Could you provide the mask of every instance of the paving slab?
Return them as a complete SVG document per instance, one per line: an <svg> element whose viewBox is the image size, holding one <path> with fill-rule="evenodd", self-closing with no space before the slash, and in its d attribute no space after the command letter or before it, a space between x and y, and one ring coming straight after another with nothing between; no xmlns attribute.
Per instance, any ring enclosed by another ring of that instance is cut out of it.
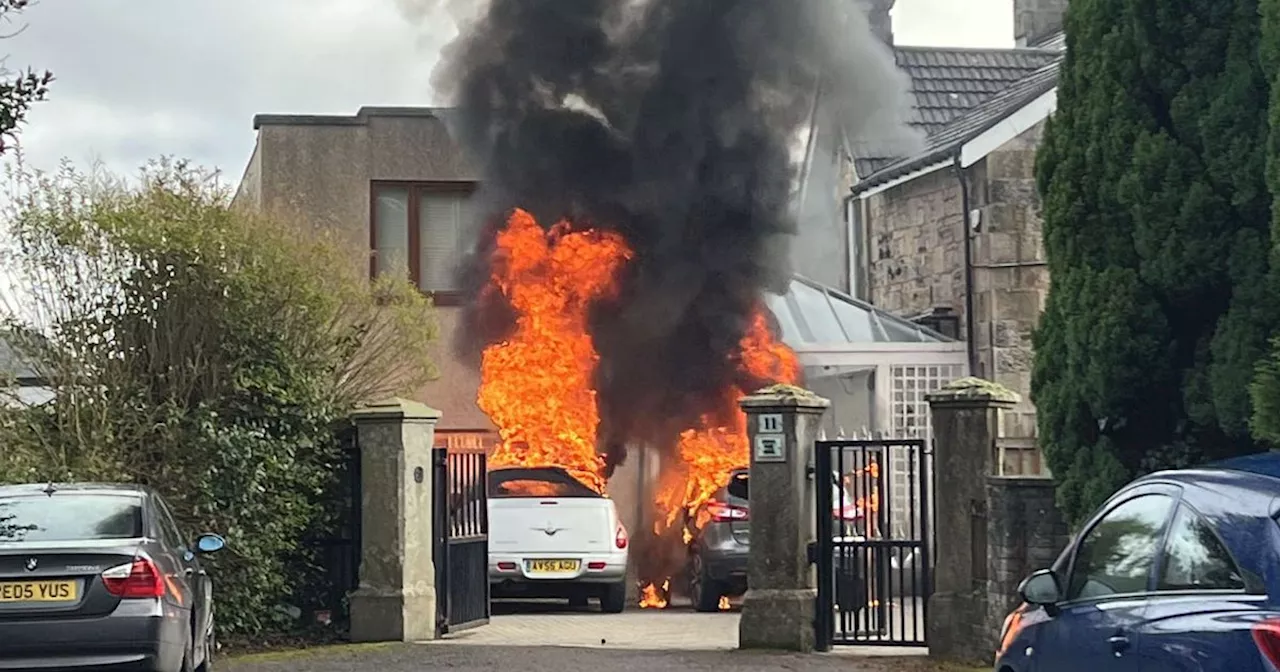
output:
<svg viewBox="0 0 1280 672"><path fill-rule="evenodd" d="M510 613L493 615L488 625L449 635L439 643L463 645L576 647L594 649L687 651L737 650L740 613L736 611L709 614L677 610L636 610L617 614L592 613L588 611L547 611L539 613ZM842 646L832 653L841 656L897 656L924 655L925 649L894 647Z"/></svg>

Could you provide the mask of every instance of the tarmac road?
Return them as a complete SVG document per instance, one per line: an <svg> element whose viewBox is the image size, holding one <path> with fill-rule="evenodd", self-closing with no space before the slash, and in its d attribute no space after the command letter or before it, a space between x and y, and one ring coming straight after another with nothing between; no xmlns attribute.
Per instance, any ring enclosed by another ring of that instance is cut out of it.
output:
<svg viewBox="0 0 1280 672"><path fill-rule="evenodd" d="M219 662L217 668L229 672L414 672L424 670L551 672L693 672L719 670L742 672L793 670L809 672L950 672L965 669L938 667L919 657L909 658L880 657L864 659L835 655L817 655L732 651L666 651L514 646L459 646L446 643L341 648L309 653L271 655Z"/></svg>

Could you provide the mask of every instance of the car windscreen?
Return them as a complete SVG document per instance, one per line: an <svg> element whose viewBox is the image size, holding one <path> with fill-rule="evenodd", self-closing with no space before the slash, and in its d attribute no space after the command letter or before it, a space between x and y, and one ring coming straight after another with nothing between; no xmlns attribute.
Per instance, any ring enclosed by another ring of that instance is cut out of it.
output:
<svg viewBox="0 0 1280 672"><path fill-rule="evenodd" d="M0 498L0 544L14 542L59 542L141 538L143 534L142 499L135 495L59 493L52 495L23 496Z"/></svg>
<svg viewBox="0 0 1280 672"><path fill-rule="evenodd" d="M555 468L511 468L491 471L488 476L488 496L495 499L502 498L601 498L601 495L573 477L563 469Z"/></svg>

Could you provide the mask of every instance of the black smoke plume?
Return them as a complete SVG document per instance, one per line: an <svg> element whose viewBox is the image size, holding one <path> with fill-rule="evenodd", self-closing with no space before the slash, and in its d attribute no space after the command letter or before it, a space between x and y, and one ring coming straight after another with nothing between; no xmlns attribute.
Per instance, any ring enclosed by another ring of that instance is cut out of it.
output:
<svg viewBox="0 0 1280 672"><path fill-rule="evenodd" d="M636 252L616 301L596 308L591 329L601 361L597 374L603 436L612 466L624 459L624 445L673 446L677 431L698 425L702 414L729 419L724 392L732 384L748 391L773 381L744 380L731 360L764 291L784 292L790 277L787 240L795 231L796 148L804 144L820 82L822 107L848 133L860 138L908 141L901 124L905 97L888 48L873 37L857 0L491 0L475 7L443 55L435 87L457 110L453 128L482 166L482 193L488 224L461 272L469 307L455 343L472 356L510 331L512 314L493 293L483 294L494 236L511 207L527 208L546 227L567 216L575 225L620 231Z"/></svg>

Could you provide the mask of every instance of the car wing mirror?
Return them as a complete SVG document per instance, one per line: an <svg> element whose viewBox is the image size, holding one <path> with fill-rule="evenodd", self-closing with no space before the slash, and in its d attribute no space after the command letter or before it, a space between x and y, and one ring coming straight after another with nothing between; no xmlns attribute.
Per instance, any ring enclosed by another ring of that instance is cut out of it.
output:
<svg viewBox="0 0 1280 672"><path fill-rule="evenodd" d="M1023 601L1032 605L1044 607L1051 616L1057 612L1057 605L1063 598L1062 586L1055 572L1051 569L1043 569L1033 573L1019 585L1018 592Z"/></svg>
<svg viewBox="0 0 1280 672"><path fill-rule="evenodd" d="M222 550L226 547L226 542L221 536L214 534L206 534L199 537L196 541L196 547L199 552L203 554L208 554L215 553Z"/></svg>

